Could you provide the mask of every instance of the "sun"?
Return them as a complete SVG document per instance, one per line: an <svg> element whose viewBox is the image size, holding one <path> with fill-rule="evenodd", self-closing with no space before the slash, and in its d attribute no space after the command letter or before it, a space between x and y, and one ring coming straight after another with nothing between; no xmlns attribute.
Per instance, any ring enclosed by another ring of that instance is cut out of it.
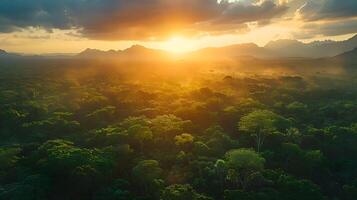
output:
<svg viewBox="0 0 357 200"><path fill-rule="evenodd" d="M166 50L176 54L180 54L188 52L193 50L194 46L193 41L191 41L191 40L178 35L176 35L169 38L165 43L164 41L163 48Z"/></svg>

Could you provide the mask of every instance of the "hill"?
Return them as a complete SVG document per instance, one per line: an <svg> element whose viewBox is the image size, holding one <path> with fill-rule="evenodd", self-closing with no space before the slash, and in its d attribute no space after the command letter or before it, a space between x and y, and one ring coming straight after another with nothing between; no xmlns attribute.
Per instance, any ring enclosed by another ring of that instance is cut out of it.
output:
<svg viewBox="0 0 357 200"><path fill-rule="evenodd" d="M269 42L264 48L271 51L275 53L276 56L283 57L308 57L312 58L327 57L335 56L341 54L345 52L350 51L357 47L357 35L347 40L343 41L333 41L329 40L325 41L316 41L308 43L303 43L299 41L295 40L280 40Z"/></svg>
<svg viewBox="0 0 357 200"><path fill-rule="evenodd" d="M165 58L168 54L167 52L160 50L147 48L143 46L139 45L134 45L124 50L115 50L103 51L95 49L87 49L83 51L76 55L76 57L80 58L84 58L89 59L87 58L106 59L114 59L131 60L129 59L138 60L153 60Z"/></svg>
<svg viewBox="0 0 357 200"><path fill-rule="evenodd" d="M222 47L215 47L205 48L192 53L191 55L206 58L231 58L248 56L264 58L268 57L272 57L274 55L271 51L257 45L253 43L247 43L245 44L239 44Z"/></svg>
<svg viewBox="0 0 357 200"><path fill-rule="evenodd" d="M206 59L210 60L215 59L234 59L238 57L274 58L315 58L332 57L352 50L357 47L357 35L345 41L333 41L329 40L325 41L316 41L308 43L304 43L297 40L282 40L272 41L263 47L261 47L253 43L236 44L222 47L208 47L192 52L186 54L187 58L196 59ZM77 57L84 58L104 58L127 59L133 58L136 59L151 59L155 58L159 59L166 58L170 55L168 52L161 50L147 48L139 45L133 45L133 46L124 50L114 50L104 51L93 49L87 49L77 55Z"/></svg>
<svg viewBox="0 0 357 200"><path fill-rule="evenodd" d="M20 55L13 53L8 53L7 51L0 49L0 58L3 59L9 59L16 58L20 57Z"/></svg>
<svg viewBox="0 0 357 200"><path fill-rule="evenodd" d="M331 58L330 59L331 62L333 62L341 64L345 66L346 67L355 67L356 64L357 66L357 48L356 48L351 51L346 52Z"/></svg>

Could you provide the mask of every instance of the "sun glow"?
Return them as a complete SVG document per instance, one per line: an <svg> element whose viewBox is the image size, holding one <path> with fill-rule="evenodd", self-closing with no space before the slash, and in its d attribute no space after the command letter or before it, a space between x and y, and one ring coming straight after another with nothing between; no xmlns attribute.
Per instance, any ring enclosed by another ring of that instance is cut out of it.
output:
<svg viewBox="0 0 357 200"><path fill-rule="evenodd" d="M194 50L194 42L191 40L178 35L171 37L170 39L163 43L162 48L166 50L176 54L180 54Z"/></svg>

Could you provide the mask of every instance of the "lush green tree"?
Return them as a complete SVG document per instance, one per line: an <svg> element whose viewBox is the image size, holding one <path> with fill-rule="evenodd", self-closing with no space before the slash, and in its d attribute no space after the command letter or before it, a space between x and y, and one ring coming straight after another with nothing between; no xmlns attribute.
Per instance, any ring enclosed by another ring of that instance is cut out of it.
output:
<svg viewBox="0 0 357 200"><path fill-rule="evenodd" d="M21 159L20 154L22 150L21 148L17 147L2 147L4 148L0 148L0 163L1 163L0 167L0 171L11 169L12 167L16 166L16 163Z"/></svg>
<svg viewBox="0 0 357 200"><path fill-rule="evenodd" d="M227 152L225 157L227 166L229 170L228 173L228 177L231 181L235 183L239 183L242 188L244 189L247 187L249 176L256 172L262 171L264 168L265 159L259 155L259 154L252 150L246 149L235 149L228 152Z"/></svg>
<svg viewBox="0 0 357 200"><path fill-rule="evenodd" d="M272 134L277 131L283 127L288 127L289 125L289 121L282 117L270 111L266 110L258 110L252 112L245 116L241 118L240 122L238 124L238 128L240 131L248 133L254 137L255 137L257 150L259 153L264 142L267 135Z"/></svg>
<svg viewBox="0 0 357 200"><path fill-rule="evenodd" d="M133 199L133 197L129 190L128 192L129 186L129 182L128 182L125 180L121 179L117 179L113 181L113 184L108 187L107 187L95 194L94 199L97 200L129 200Z"/></svg>
<svg viewBox="0 0 357 200"><path fill-rule="evenodd" d="M277 185L279 187L280 193L280 198L282 199L301 200L299 199L316 200L324 200L325 198L321 193L321 191L319 187L310 181L306 180L297 180L289 176L283 176L278 180Z"/></svg>
<svg viewBox="0 0 357 200"><path fill-rule="evenodd" d="M98 127L102 127L111 123L114 118L114 115L116 111L116 107L112 106L107 106L102 108L101 108L94 111L86 115L86 118L88 122L88 125L97 125Z"/></svg>
<svg viewBox="0 0 357 200"><path fill-rule="evenodd" d="M97 189L97 188L104 180L112 175L115 160L112 153L103 151L98 149L94 150L76 147L72 142L64 140L51 140L41 145L33 156L38 159L38 166L44 174L45 173L56 181L56 186L64 189L62 190L67 190L66 195L72 196L74 198L83 195L89 195Z"/></svg>
<svg viewBox="0 0 357 200"><path fill-rule="evenodd" d="M182 147L184 149L191 149L194 139L194 138L191 134L185 133L183 133L183 134L175 136L174 141L175 139L175 144L178 146Z"/></svg>
<svg viewBox="0 0 357 200"><path fill-rule="evenodd" d="M222 127L218 126L211 126L211 127L205 130L205 144L209 147L210 151L211 152L216 156L223 156L228 150L239 147L238 146L238 141L233 139L227 134L225 132Z"/></svg>
<svg viewBox="0 0 357 200"><path fill-rule="evenodd" d="M7 179L12 178L16 176L16 168L18 163L22 157L21 155L22 149L18 147L0 147L0 185Z"/></svg>
<svg viewBox="0 0 357 200"><path fill-rule="evenodd" d="M223 191L225 183L225 179L227 174L227 165L225 160L219 159L218 159L215 164L215 167L216 173L219 179L221 189L220 187L220 189Z"/></svg>
<svg viewBox="0 0 357 200"><path fill-rule="evenodd" d="M196 142L194 142L193 147L193 151L195 155L204 156L208 156L210 154L211 150L204 142L198 141Z"/></svg>
<svg viewBox="0 0 357 200"><path fill-rule="evenodd" d="M155 118L151 120L151 126L153 133L159 137L172 137L176 135L181 133L191 125L191 121L183 120L173 115L161 115L163 116L158 116Z"/></svg>
<svg viewBox="0 0 357 200"><path fill-rule="evenodd" d="M70 135L75 133L79 133L80 129L80 123L77 121L72 119L73 117L73 113L65 112L54 112L50 117L44 120L34 121L22 124L22 128L30 131L31 132L27 133L29 137L36 137L52 139L56 138L63 135Z"/></svg>
<svg viewBox="0 0 357 200"><path fill-rule="evenodd" d="M1 190L1 186L0 189L0 199L3 200L9 199L16 200L42 200L49 199L50 197L50 193L51 189L53 189L50 181L48 177L41 175L31 175L26 177L22 180L21 181L6 185Z"/></svg>
<svg viewBox="0 0 357 200"><path fill-rule="evenodd" d="M138 124L132 126L131 125L127 131L129 136L131 136L140 143L140 148L142 152L144 144L148 142L152 139L153 135L151 130L149 127Z"/></svg>
<svg viewBox="0 0 357 200"><path fill-rule="evenodd" d="M163 170L159 167L159 162L155 160L143 160L138 163L132 170L132 174L134 179L142 186L143 186L145 191L148 192L152 191L157 185L160 178L161 180Z"/></svg>
<svg viewBox="0 0 357 200"><path fill-rule="evenodd" d="M176 184L177 185L172 185L167 187L162 191L160 199L163 200L189 200L187 199L194 200L213 200L213 199L204 195L200 194L199 194L189 185L188 184L184 185Z"/></svg>

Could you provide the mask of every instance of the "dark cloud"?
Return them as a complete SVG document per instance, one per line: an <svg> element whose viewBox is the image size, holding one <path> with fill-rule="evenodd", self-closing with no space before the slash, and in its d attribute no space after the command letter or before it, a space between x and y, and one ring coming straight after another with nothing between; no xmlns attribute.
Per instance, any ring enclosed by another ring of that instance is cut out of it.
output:
<svg viewBox="0 0 357 200"><path fill-rule="evenodd" d="M266 23L273 18L281 16L287 9L286 4L279 4L277 1L269 0L260 1L256 0L242 0L235 2L211 0L56 0L0 0L0 32L10 32L19 28L36 27L41 27L50 30L54 28L63 29L79 28L85 37L101 39L138 39L161 38L171 34L180 32L195 35L203 32L215 34L221 34L243 30L247 30L245 23L249 22L260 21Z"/></svg>
<svg viewBox="0 0 357 200"><path fill-rule="evenodd" d="M318 35L327 36L334 36L346 34L357 33L357 19L350 19L348 20L344 20L337 23L335 21L331 22L320 23L316 22L309 23L303 26L301 30L301 32L295 34L296 38L302 39L311 38Z"/></svg>
<svg viewBox="0 0 357 200"><path fill-rule="evenodd" d="M345 18L357 17L357 0L308 0L304 6L299 10L299 12L302 18L307 21L328 20L334 20L338 19Z"/></svg>
<svg viewBox="0 0 357 200"><path fill-rule="evenodd" d="M318 36L334 36L353 33L357 33L357 0L309 0L303 4L303 5L298 11L299 16L305 21L305 25L303 25L298 33L294 33L296 37L301 39L306 38L310 38Z"/></svg>

